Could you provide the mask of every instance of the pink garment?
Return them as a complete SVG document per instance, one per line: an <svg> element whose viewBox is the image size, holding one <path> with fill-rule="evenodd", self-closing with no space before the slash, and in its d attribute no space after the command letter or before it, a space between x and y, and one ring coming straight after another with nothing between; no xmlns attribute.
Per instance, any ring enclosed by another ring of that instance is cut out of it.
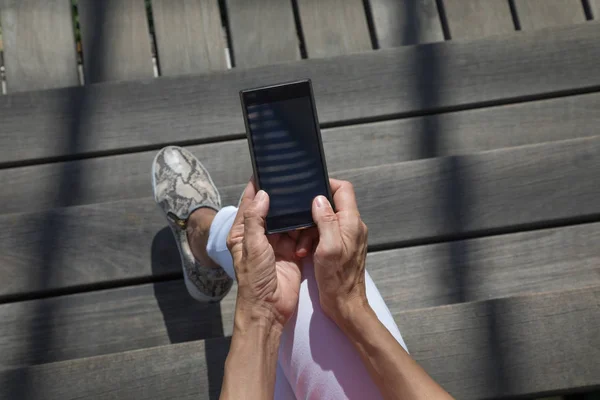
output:
<svg viewBox="0 0 600 400"><path fill-rule="evenodd" d="M302 279L299 302L297 311L284 329L280 344L275 395L275 400L300 399L382 399L381 394L370 377L358 353L337 326L325 315L320 307L312 260L307 258L303 264ZM230 276L235 277L231 256L226 246L226 239L237 212L236 207L226 207L218 212L211 227L207 250L210 257L225 269ZM366 285L368 301L379 319L402 346L407 348L390 312L370 276L366 273Z"/></svg>

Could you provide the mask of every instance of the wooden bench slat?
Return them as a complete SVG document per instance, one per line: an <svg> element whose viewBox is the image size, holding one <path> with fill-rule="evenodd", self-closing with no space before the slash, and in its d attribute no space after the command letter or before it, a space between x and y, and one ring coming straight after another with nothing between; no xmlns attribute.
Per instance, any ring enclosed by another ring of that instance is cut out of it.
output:
<svg viewBox="0 0 600 400"><path fill-rule="evenodd" d="M225 50L226 46L219 9L218 0L152 0L152 6L155 34L161 75L168 76L196 73L201 73L227 69Z"/></svg>
<svg viewBox="0 0 600 400"><path fill-rule="evenodd" d="M600 223L596 223L453 242L368 253L367 268L388 306L393 312L530 293L581 288L600 284L597 268L600 261ZM157 283L0 305L0 350L3 355L0 365L1 369L86 357L232 334L236 288L219 304L203 304L195 301L188 295L182 280ZM180 269L177 251L172 248L169 268ZM155 257L152 261L153 273L162 272ZM36 326L35 330L27 334L29 326Z"/></svg>
<svg viewBox="0 0 600 400"><path fill-rule="evenodd" d="M172 143L176 141L239 137L244 131L238 92L242 88L299 78L312 77L320 121L325 124L389 117L505 101L576 90L587 90L600 86L600 71L597 67L600 51L597 42L600 23L591 22L540 32L520 33L518 41L512 36L467 42L448 42L398 48L361 54L257 68L250 71L239 69L223 73L156 80L150 85L143 82L95 85L82 88L46 91L33 94L24 93L0 97L0 163L16 162L35 159ZM423 69L432 60L440 62L440 75L422 77ZM85 99L83 111L66 106L74 99ZM75 134L65 134L65 128L77 127ZM73 145L73 137L78 131L81 139Z"/></svg>
<svg viewBox="0 0 600 400"><path fill-rule="evenodd" d="M371 11L378 44L380 48L385 48L424 43L444 41L444 38L440 18L435 0L398 1L394 0L370 0Z"/></svg>
<svg viewBox="0 0 600 400"><path fill-rule="evenodd" d="M599 311L600 286L583 289L506 298L394 313L412 356L443 386L456 398L471 399L521 396L596 386L600 383L600 364L596 362L600 356L600 321L597 317ZM141 350L29 367L0 373L0 388L11 398L62 400L87 398L102 399L126 398L130 399L217 398L230 339L222 338L149 348ZM75 380L78 385L64 385Z"/></svg>
<svg viewBox="0 0 600 400"><path fill-rule="evenodd" d="M442 0L445 10L451 39L478 39L492 35L513 33L515 29L508 1L490 0Z"/></svg>
<svg viewBox="0 0 600 400"><path fill-rule="evenodd" d="M581 0L515 0L515 6L522 30L532 30L563 25L581 23L586 21L586 20Z"/></svg>
<svg viewBox="0 0 600 400"><path fill-rule="evenodd" d="M4 62L6 70L6 78L7 92L11 93L25 91L75 86L79 85L73 23L72 19L71 4L70 0L1 0L0 5L0 21L4 50Z"/></svg>
<svg viewBox="0 0 600 400"><path fill-rule="evenodd" d="M152 60L151 42L144 0L79 0L78 5L79 17L84 57L84 78L86 84L110 81L149 78L154 76Z"/></svg>
<svg viewBox="0 0 600 400"><path fill-rule="evenodd" d="M502 231L541 227L557 224L594 220L600 216L600 188L597 184L597 172L600 168L600 137L589 138L456 156L393 164L340 172L332 176L352 181L355 186L361 213L370 230L369 239L372 246L394 246L462 238ZM138 279L153 275L163 275L178 269L177 256L169 242L170 232L161 230L166 224L151 197L21 214L9 214L0 217L0 276L8 277L0 288L0 296L12 296L24 293L40 292L77 285L94 285L115 280ZM223 204L237 204L243 185L221 188ZM156 264L157 272L150 270L153 242L161 262Z"/></svg>
<svg viewBox="0 0 600 400"><path fill-rule="evenodd" d="M596 20L600 20L600 0L588 0L588 5L589 3L592 15L592 17Z"/></svg>
<svg viewBox="0 0 600 400"><path fill-rule="evenodd" d="M418 159L433 156L444 156L559 140L579 138L598 134L597 128L600 124L600 94L594 93L585 95L562 97L554 99L420 117L326 129L322 131L329 172ZM142 197L150 194L150 166L157 151L145 152L23 167L0 169L0 184L5 187L11 187L11 191L0 191L1 213L11 213ZM245 139L188 147L208 168L217 186L221 187L244 183L248 179L247 172L250 167L248 146ZM63 193L65 189L56 183L63 180L76 185L77 190Z"/></svg>
<svg viewBox="0 0 600 400"><path fill-rule="evenodd" d="M302 29L306 50L309 58L319 58L372 50L372 43L365 13L363 0L297 0Z"/></svg>
<svg viewBox="0 0 600 400"><path fill-rule="evenodd" d="M291 1L267 0L248 1L244 0L226 0L228 20L234 57L235 67L250 67L261 66L290 61L300 60L300 51L293 11ZM241 87L237 90L246 89Z"/></svg>

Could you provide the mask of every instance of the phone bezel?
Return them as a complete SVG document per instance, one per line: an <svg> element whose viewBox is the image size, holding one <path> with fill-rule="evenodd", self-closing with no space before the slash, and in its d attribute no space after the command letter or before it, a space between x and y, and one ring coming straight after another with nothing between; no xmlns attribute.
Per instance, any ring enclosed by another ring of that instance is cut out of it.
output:
<svg viewBox="0 0 600 400"><path fill-rule="evenodd" d="M325 181L326 192L326 196L333 206L331 190L321 134L311 80L309 79L304 79L295 81L280 83L272 85L242 90L240 92L240 98L247 138L255 180L255 183L260 190L260 176L259 176L254 153L254 144L248 121L248 114L247 107L256 104L261 104L294 98L307 97L312 105L313 122L317 136L320 160L323 166L322 177ZM310 214L310 222L306 222L295 224L280 226L273 227L274 223L269 224L269 218L266 222L266 232L269 234L306 228L316 226ZM284 220L286 215L278 217L271 217Z"/></svg>

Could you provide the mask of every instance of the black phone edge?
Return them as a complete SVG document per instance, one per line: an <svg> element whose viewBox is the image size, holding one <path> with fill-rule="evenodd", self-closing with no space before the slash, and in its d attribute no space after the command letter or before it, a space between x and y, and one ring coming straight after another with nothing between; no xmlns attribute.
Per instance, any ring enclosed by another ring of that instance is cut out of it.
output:
<svg viewBox="0 0 600 400"><path fill-rule="evenodd" d="M244 94L250 92L283 86L292 84L307 83L310 91L310 99L313 110L314 121L319 147L320 157L322 162L324 175L326 179L326 195L335 213L335 207L333 201L327 166L325 156L321 132L316 106L316 102L313 91L311 78L285 82L271 85L241 90L239 93L247 140L250 152L254 183L260 191L260 185L258 181L258 177L254 151L249 129L247 112L244 101ZM310 224L303 224L274 230L270 230L267 222L265 220L266 229L266 233L269 234L284 232L316 226L313 220Z"/></svg>

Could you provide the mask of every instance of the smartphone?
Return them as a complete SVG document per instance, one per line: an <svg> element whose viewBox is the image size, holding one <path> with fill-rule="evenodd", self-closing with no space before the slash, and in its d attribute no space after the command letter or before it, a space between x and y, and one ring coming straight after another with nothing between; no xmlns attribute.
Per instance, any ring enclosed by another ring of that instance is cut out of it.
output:
<svg viewBox="0 0 600 400"><path fill-rule="evenodd" d="M313 200L317 195L324 195L333 204L315 103L310 80L303 80L240 91L240 95L256 185L269 194L270 205L266 221L266 230L268 234L299 229L314 226L311 209Z"/></svg>

